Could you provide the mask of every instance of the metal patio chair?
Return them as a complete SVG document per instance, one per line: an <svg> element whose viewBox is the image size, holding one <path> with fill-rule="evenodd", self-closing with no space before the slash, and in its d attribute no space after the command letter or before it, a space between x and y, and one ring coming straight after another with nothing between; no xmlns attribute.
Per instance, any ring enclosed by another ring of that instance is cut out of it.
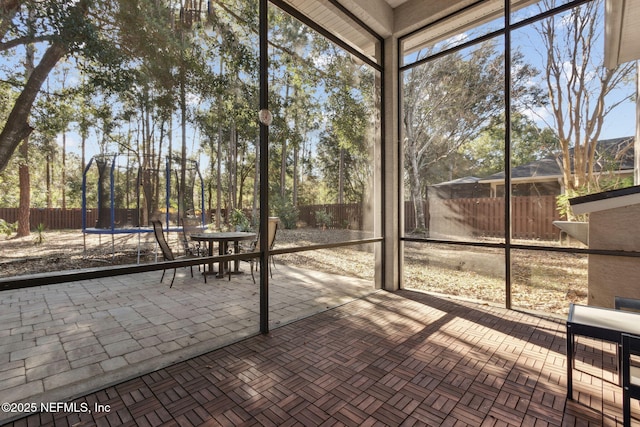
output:
<svg viewBox="0 0 640 427"><path fill-rule="evenodd" d="M268 241L269 249L272 250L274 246L279 222L279 217L269 217L268 228ZM251 242L250 246L247 248L240 247L239 253L245 253L260 252L260 231L259 231L255 240ZM242 260L250 263L251 274L254 285L256 283L254 273L254 264L257 270L257 263L255 257L248 260ZM273 256L269 256L269 272L271 277L273 277L273 268L275 268L275 261ZM231 270L229 273L229 281L231 278Z"/></svg>
<svg viewBox="0 0 640 427"><path fill-rule="evenodd" d="M184 255L176 257L173 253L164 236L161 222L156 220L151 221L153 228L155 237L158 244L162 252L163 257L166 261L170 261L182 259L195 258L196 256L189 254ZM174 270L170 286L170 288L172 287L175 279L177 268L174 268ZM163 281L166 270L165 268L161 278L161 282ZM190 266L191 277L193 277L193 268L194 267ZM203 275L205 283L206 283L206 275Z"/></svg>
<svg viewBox="0 0 640 427"><path fill-rule="evenodd" d="M198 257L207 256L207 249L201 246L200 242L193 240L189 237L191 233L198 232L202 231L202 228L189 222L189 219L181 219L182 224L181 235L181 240L183 252L184 256Z"/></svg>

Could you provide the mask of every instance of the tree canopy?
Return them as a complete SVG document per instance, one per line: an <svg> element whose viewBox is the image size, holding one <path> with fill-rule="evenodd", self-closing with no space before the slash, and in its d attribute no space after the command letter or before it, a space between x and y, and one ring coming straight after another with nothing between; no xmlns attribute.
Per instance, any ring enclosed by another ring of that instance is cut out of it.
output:
<svg viewBox="0 0 640 427"><path fill-rule="evenodd" d="M2 78L7 88L0 94L9 100L0 125L0 186L14 179L18 145L32 134L30 145L39 147L30 160L36 182L46 181L46 202L35 196L32 203L56 206L66 199L77 206L80 177L90 154L124 153L142 167L141 199L147 216L161 208L162 191L157 172L162 170L165 156L179 164L180 194L188 194L188 161L202 163L207 192L207 210L216 210L216 224L223 222L220 212L243 208L257 209L258 155L258 65L257 4L249 0L202 2L158 0L35 0L19 2L3 1L0 8ZM379 97L368 66L356 65L350 56L294 18L274 8L270 15L270 107L274 117L269 156L271 163L270 187L283 201L273 205L284 210L302 200L310 204L331 198L360 202L366 195L371 168L367 161L373 100ZM324 142L336 140L346 163L334 164L333 159L322 156ZM339 192L318 192L316 183L334 179L346 183ZM28 75L19 59L27 49L33 49L35 67ZM118 200L135 200L136 186L122 184ZM0 197L0 203L7 206L15 205L14 190ZM66 153L75 143L81 146L80 152ZM179 209L184 212L189 205L186 200ZM71 163L62 167L62 158ZM68 136L66 146L59 141Z"/></svg>

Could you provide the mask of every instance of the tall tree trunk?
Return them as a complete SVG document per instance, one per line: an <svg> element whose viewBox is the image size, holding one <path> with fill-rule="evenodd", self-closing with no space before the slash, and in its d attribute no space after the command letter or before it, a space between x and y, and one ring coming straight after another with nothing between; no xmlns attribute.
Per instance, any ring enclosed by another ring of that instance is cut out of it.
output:
<svg viewBox="0 0 640 427"><path fill-rule="evenodd" d="M24 237L30 235L30 178L28 151L29 137L25 137L20 149L22 160L19 167L19 191L20 189L19 203L18 222L17 237Z"/></svg>
<svg viewBox="0 0 640 427"><path fill-rule="evenodd" d="M184 63L181 67L180 90L181 118L181 148L180 171L179 196L178 205L179 216L184 217L187 204L185 202L187 196L186 191L186 174L187 152L186 109L187 109L186 102L186 91L185 82ZM177 218L179 224L180 218Z"/></svg>
<svg viewBox="0 0 640 427"><path fill-rule="evenodd" d="M83 174L86 167L86 147L87 133L85 129L85 126L83 126L81 132L81 160L82 170ZM82 119L83 123L84 121L84 116Z"/></svg>
<svg viewBox="0 0 640 427"><path fill-rule="evenodd" d="M142 120L141 121L142 156L141 163L142 174L140 183L141 187L137 190L142 191L143 195L142 202L143 206L141 224L149 224L149 221L156 212L158 208L156 202L158 199L159 189L153 185L153 179L151 171L155 168L159 172L159 165L153 164L153 158L149 156L150 120L150 115L148 105L145 99L140 106ZM145 89L146 93L144 98L148 97L148 89Z"/></svg>
<svg viewBox="0 0 640 427"><path fill-rule="evenodd" d="M252 212L252 216L255 222L258 222L258 212L259 190L260 168L260 141L259 136L256 138L255 151L255 161L254 176L253 197Z"/></svg>
<svg viewBox="0 0 640 427"><path fill-rule="evenodd" d="M294 144L293 163L293 206L298 206L298 195L299 173L298 169L299 167L299 144Z"/></svg>
<svg viewBox="0 0 640 427"><path fill-rule="evenodd" d="M47 152L46 157L46 163L45 167L46 171L45 170L46 175L45 180L46 178L46 204L47 208L52 209L52 169L51 154Z"/></svg>
<svg viewBox="0 0 640 427"><path fill-rule="evenodd" d="M28 119L34 102L38 93L49 73L66 53L66 49L62 44L54 43L46 51L37 67L33 68L31 72L27 72L29 77L22 91L16 100L14 106L7 119L5 126L0 133L0 173L4 170L8 163L13 153L22 141L26 139L33 129L28 123Z"/></svg>
<svg viewBox="0 0 640 427"><path fill-rule="evenodd" d="M24 135L22 144L20 147L21 157L22 157L19 168L19 202L18 223L17 236L20 237L28 236L30 233L30 182L29 159L29 139L30 129L28 133ZM28 45L26 49L25 70L28 81L30 81L34 71L34 61L35 49L33 45ZM24 124L28 126L27 122L29 114L27 113L24 118ZM11 114L5 127L10 126ZM0 162L2 157L0 153Z"/></svg>
<svg viewBox="0 0 640 427"><path fill-rule="evenodd" d="M237 162L236 171L236 196L237 200L236 207L238 209L243 210L244 207L243 202L244 186L245 182L245 176L242 172L244 171L242 167L244 164L244 156ZM237 150L237 143L236 145L236 152ZM237 171L240 170L240 172Z"/></svg>
<svg viewBox="0 0 640 427"><path fill-rule="evenodd" d="M213 135L208 132L209 142L210 161L209 164L210 169L209 171L210 177L207 181L207 209L206 209L208 217L207 220L208 221L212 218L213 208L213 177L215 173L214 161L213 160L214 146L214 142Z"/></svg>
<svg viewBox="0 0 640 427"><path fill-rule="evenodd" d="M219 231L222 227L222 211L221 213L222 205L222 143L223 139L222 118L223 109L222 108L222 99L218 98L218 130L216 169L216 226ZM220 74L224 74L224 68L225 64L221 56L220 61Z"/></svg>
<svg viewBox="0 0 640 427"><path fill-rule="evenodd" d="M67 53L67 49L64 43L54 41L46 50L42 56L38 65L34 69L33 64L26 66L31 67L25 86L15 102L4 127L0 133L0 173L5 169L13 153L23 140L31 133L32 129L28 123L28 119L34 102L44 82L53 68ZM17 13L23 2L18 2L11 0L3 4L5 14L0 24L0 34L4 35L9 28L10 20L13 14ZM78 8L85 16L88 11L89 0L79 0L73 7ZM62 29L66 33L71 29Z"/></svg>
<svg viewBox="0 0 640 427"><path fill-rule="evenodd" d="M61 204L62 209L66 209L66 132L63 132L62 137L62 154L61 177L61 188L62 206Z"/></svg>
<svg viewBox="0 0 640 427"><path fill-rule="evenodd" d="M173 111L169 116L168 122L167 143L167 155L165 156L168 160L170 165L169 170L165 179L164 185L166 186L168 180L170 183L171 176L169 175L171 171L173 158L172 159L173 147ZM157 169L165 171L166 166L166 162L167 161L163 162L161 153L159 150L158 155L158 164ZM164 209L167 203L166 196L163 198L160 197L158 192L158 196L156 198L159 208L157 209ZM165 191L167 187L163 188L160 188L160 182L158 179L156 187L158 188L158 191ZM159 204L159 200L165 200L165 205L160 207ZM150 140L151 142L151 135Z"/></svg>
<svg viewBox="0 0 640 427"><path fill-rule="evenodd" d="M413 201L414 205L416 220L416 229L420 231L426 231L426 220L420 186L420 171L416 156L409 155L410 161L410 169L409 174L410 184L411 200Z"/></svg>
<svg viewBox="0 0 640 427"><path fill-rule="evenodd" d="M219 120L218 127L217 152L216 153L217 158L216 161L216 225L219 231L221 229L222 221L222 153L222 148L223 130L221 124Z"/></svg>
<svg viewBox="0 0 640 427"><path fill-rule="evenodd" d="M339 151L339 155L338 188L338 199L337 204L344 204L344 172L345 174L344 167L344 149L340 147Z"/></svg>
<svg viewBox="0 0 640 427"><path fill-rule="evenodd" d="M412 125L414 114L412 105L405 105L404 113L405 143L406 158L408 163L409 168L408 172L410 197L414 205L415 221L415 230L425 231L427 227L421 191L420 178L419 155L416 144Z"/></svg>
<svg viewBox="0 0 640 427"><path fill-rule="evenodd" d="M281 160L280 179L280 192L283 202L286 196L286 182L287 148L287 144L288 132L284 132L284 135L282 139ZM287 102L289 101L289 93L290 89L289 80L289 76L287 73L286 78L286 83L284 100ZM283 119L285 126L288 126L288 115L285 109L285 115Z"/></svg>
<svg viewBox="0 0 640 427"><path fill-rule="evenodd" d="M229 161L228 165L229 175L229 211L227 214L227 218L229 218L231 212L236 208L237 194L237 132L235 122L232 120L230 128L229 143Z"/></svg>
<svg viewBox="0 0 640 427"><path fill-rule="evenodd" d="M62 134L62 138L61 177L61 183L60 181L61 189L61 208L66 210L66 130L68 125L69 124L65 123L65 128ZM68 69L64 69L62 75L62 89L65 90L66 81L69 71Z"/></svg>
<svg viewBox="0 0 640 427"><path fill-rule="evenodd" d="M130 196L131 190L131 183L134 182L133 179L131 167L131 158L128 154L126 158L125 179L125 209L130 209L132 200Z"/></svg>

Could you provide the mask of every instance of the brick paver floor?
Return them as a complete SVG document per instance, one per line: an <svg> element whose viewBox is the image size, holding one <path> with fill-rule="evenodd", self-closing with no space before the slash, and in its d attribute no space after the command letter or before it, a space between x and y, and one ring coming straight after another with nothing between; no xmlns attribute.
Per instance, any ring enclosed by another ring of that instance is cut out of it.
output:
<svg viewBox="0 0 640 427"><path fill-rule="evenodd" d="M74 400L76 411L42 412L16 421L13 425L186 426L194 425L341 426L389 425L506 426L617 425L621 419L620 394L612 368L615 355L610 345L597 341L578 338L577 361L574 387L577 401L566 401L565 325L564 321L408 291L394 293L378 292L341 306L208 353L141 376Z"/></svg>
<svg viewBox="0 0 640 427"><path fill-rule="evenodd" d="M170 365L259 333L259 289L248 274L233 276L232 280L211 278L206 285L199 275L191 279L187 269L180 269L173 288L169 288L169 279L160 284L161 271L6 291L0 294L0 402L39 404L67 400ZM279 265L270 286L270 323L273 328L347 302L375 291L372 281L363 280ZM12 418L11 414L0 412L0 424Z"/></svg>

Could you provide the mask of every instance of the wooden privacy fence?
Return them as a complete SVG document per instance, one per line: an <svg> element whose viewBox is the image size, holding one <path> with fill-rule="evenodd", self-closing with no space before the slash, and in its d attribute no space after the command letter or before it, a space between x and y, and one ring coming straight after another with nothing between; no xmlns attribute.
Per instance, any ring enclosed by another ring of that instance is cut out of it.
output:
<svg viewBox="0 0 640 427"><path fill-rule="evenodd" d="M505 203L503 198L465 198L461 199L432 200L425 202L425 213L428 219L428 228L432 235L504 237ZM560 218L556 206L555 196L512 197L512 237L520 239L534 239L551 240L559 238L559 230L551 224ZM319 227L318 217L329 218L327 228L361 230L363 222L363 212L361 204L328 204L300 206L298 220L310 227ZM34 229L40 222L49 230L82 228L82 209L42 209L32 208L31 213L31 225ZM405 202L405 229L408 233L416 228L415 213L412 202ZM14 223L18 218L18 208L0 208L0 218ZM117 224L130 224L132 213L124 209L116 213ZM97 219L97 208L87 212L87 227L94 227Z"/></svg>
<svg viewBox="0 0 640 427"><path fill-rule="evenodd" d="M470 236L505 237L505 198L461 198L459 199L432 199L425 203L425 214L428 219L427 227L431 235L454 236ZM559 238L559 230L552 223L560 218L556 205L556 197L552 196L518 196L512 198L511 213L512 237L519 239L530 239L553 240ZM413 231L416 227L414 204L408 201L405 205L405 231Z"/></svg>
<svg viewBox="0 0 640 427"><path fill-rule="evenodd" d="M42 223L47 230L72 229L82 229L82 210L79 208L68 209L52 208L30 208L30 221L32 229ZM0 218L8 222L13 223L18 220L18 208L0 208ZM92 224L89 226L94 226L97 219L97 209L87 212L87 224Z"/></svg>
<svg viewBox="0 0 640 427"><path fill-rule="evenodd" d="M298 219L309 227L319 227L318 218L324 213L329 220L326 228L352 229L360 230L362 226L362 205L355 203L350 204L334 204L312 205L299 206L298 209L299 212Z"/></svg>
<svg viewBox="0 0 640 427"><path fill-rule="evenodd" d="M299 207L299 219L312 227L316 227L316 211L322 211L330 215L331 221L329 228L346 228L345 224L355 225L358 230L361 217L361 207L357 204L345 204L341 205L311 205ZM65 209L55 208L30 208L30 215L31 229L43 223L47 230L74 229L82 229L82 210L78 208ZM135 210L125 209L115 209L115 223L120 224L130 224L135 214ZM10 223L18 222L19 212L18 208L0 208L0 218ZM87 210L87 228L95 227L98 216L98 209ZM226 213L223 212L223 219Z"/></svg>

